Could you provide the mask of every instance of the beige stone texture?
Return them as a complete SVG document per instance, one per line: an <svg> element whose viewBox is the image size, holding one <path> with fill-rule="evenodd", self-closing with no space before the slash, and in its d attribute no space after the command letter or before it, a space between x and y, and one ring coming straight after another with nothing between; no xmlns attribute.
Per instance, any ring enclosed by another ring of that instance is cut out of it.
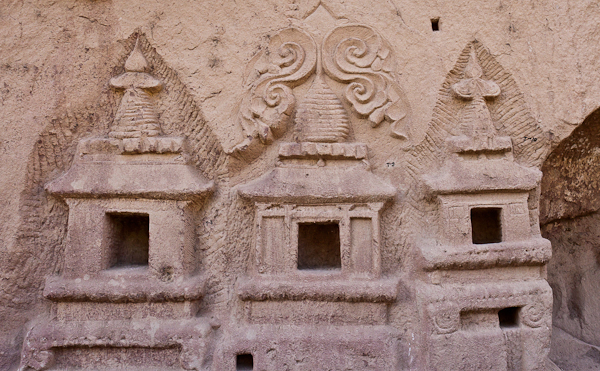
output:
<svg viewBox="0 0 600 371"><path fill-rule="evenodd" d="M144 1L136 0L6 0L0 8L0 370L459 370L580 370L600 368L600 296L598 292L598 176L600 84L600 4L595 0L451 0L217 0Z"/></svg>

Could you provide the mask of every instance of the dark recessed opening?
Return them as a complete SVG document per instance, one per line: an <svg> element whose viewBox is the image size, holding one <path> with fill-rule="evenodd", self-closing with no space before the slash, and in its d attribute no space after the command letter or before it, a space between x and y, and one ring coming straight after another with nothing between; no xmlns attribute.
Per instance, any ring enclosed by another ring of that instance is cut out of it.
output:
<svg viewBox="0 0 600 371"><path fill-rule="evenodd" d="M341 269L341 254L339 228L338 223L300 223L298 227L298 269L304 270L311 269Z"/></svg>
<svg viewBox="0 0 600 371"><path fill-rule="evenodd" d="M519 317L520 307L511 307L500 310L498 313L500 327L504 328L515 327L519 326Z"/></svg>
<svg viewBox="0 0 600 371"><path fill-rule="evenodd" d="M236 371L252 371L253 369L253 358L252 354L238 354L236 358Z"/></svg>
<svg viewBox="0 0 600 371"><path fill-rule="evenodd" d="M474 244L480 244L497 243L502 241L501 218L501 208L471 208L472 239Z"/></svg>
<svg viewBox="0 0 600 371"><path fill-rule="evenodd" d="M434 31L440 31L440 29L439 18L433 18L435 19L431 19L431 24L433 32Z"/></svg>
<svg viewBox="0 0 600 371"><path fill-rule="evenodd" d="M111 249L111 267L136 266L148 265L149 249L149 216L141 214L108 214L110 229L109 241Z"/></svg>

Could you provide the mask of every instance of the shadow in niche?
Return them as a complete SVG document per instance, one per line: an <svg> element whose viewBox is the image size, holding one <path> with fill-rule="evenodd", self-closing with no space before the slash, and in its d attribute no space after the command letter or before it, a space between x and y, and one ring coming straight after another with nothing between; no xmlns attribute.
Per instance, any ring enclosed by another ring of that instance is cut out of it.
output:
<svg viewBox="0 0 600 371"><path fill-rule="evenodd" d="M550 358L560 367L565 370L600 370L600 291L598 287L600 280L600 108L586 118L582 124L577 128L555 148L544 163L542 168L543 176L541 185L540 216L541 231L543 236L552 242L553 255L548 267L548 280L553 290L553 330Z"/></svg>

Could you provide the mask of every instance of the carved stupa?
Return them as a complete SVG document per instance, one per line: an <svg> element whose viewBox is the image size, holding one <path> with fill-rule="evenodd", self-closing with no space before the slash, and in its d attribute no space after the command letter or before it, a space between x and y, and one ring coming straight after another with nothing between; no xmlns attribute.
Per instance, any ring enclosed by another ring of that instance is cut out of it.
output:
<svg viewBox="0 0 600 371"><path fill-rule="evenodd" d="M125 64L125 73L115 77L110 80L110 86L117 90L125 90L121 103L118 110L109 136L115 138L129 138L150 137L157 136L161 134L160 126L157 113L152 100L151 94L158 92L162 89L162 82L146 72L149 70L148 64L140 49L138 40L133 50Z"/></svg>
<svg viewBox="0 0 600 371"><path fill-rule="evenodd" d="M138 40L125 65L126 72L110 80L110 85L125 92L109 136L85 138L79 142L73 162L68 171L46 185L46 192L65 201L70 208L64 250L64 267L59 274L46 277L43 295L50 303L53 316L46 321L41 321L27 334L22 359L22 369L53 370L66 368L53 366L65 364L60 355L77 348L77 354L88 354L82 350L102 349L105 355L111 352L129 355L133 344L139 351L150 352L159 349L161 368L166 363L180 364L182 369L191 370L203 362L205 344L213 331L207 321L197 315L206 288L206 280L199 271L194 255L195 227L192 222L201 200L212 193L215 184L197 171L185 149L185 136L161 136L158 116L150 94L161 89L162 82L150 75L147 61L142 54ZM77 361L73 354L74 361L86 365L78 369L89 369L89 357ZM128 363L120 369L133 370L138 368ZM98 355L95 365L103 363L102 355ZM175 349L174 354L163 350Z"/></svg>
<svg viewBox="0 0 600 371"><path fill-rule="evenodd" d="M552 295L550 287L544 279L545 267L551 256L551 243L540 235L536 210L529 209L542 176L539 169L515 162L512 138L499 131L495 127L506 127L506 122L495 121L487 103L501 94L500 85L491 79L485 79L475 48L472 44L469 59L462 78L450 87L456 99L453 103L457 108L457 124L454 135L446 139L446 153L438 170L424 176L425 183L439 208L435 227L418 242L420 267L424 273L416 286L416 295L422 315L422 333L426 335L428 351L427 370L438 371L449 369L538 370L540 351L524 352L521 344L532 339L543 339L540 344L549 344L550 318L542 313L551 313ZM527 269L542 273L529 276L525 281L514 280ZM461 352L466 346L474 349L467 354ZM469 281L463 279L469 274Z"/></svg>
<svg viewBox="0 0 600 371"><path fill-rule="evenodd" d="M278 159L275 168L258 178L239 186L238 193L255 204L255 237L246 277L240 280L237 287L238 295L245 306L245 324L227 337L222 359L216 359L216 369L227 369L225 361L251 349L255 355L267 354L275 341L285 348L309 345L314 348L314 338L323 342L315 346L336 350L322 353L327 360L305 369L323 369L322 364L341 364L335 359L348 359L368 353L389 364L395 363L395 340L400 336L396 329L388 325L388 310L398 296L400 277L384 274L380 247L382 243L380 229L381 215L387 203L392 203L397 193L395 187L371 172L366 144L346 141L350 133L350 121L345 108L317 68L316 76L304 99L298 106L295 118L299 137L297 142L280 143ZM274 357L278 367L268 368L266 358L256 357L256 364L263 369L285 369L283 357ZM299 305L303 308L301 317L292 320L280 314L298 310ZM243 334L251 332L257 334L249 341ZM292 326L301 325L302 332Z"/></svg>

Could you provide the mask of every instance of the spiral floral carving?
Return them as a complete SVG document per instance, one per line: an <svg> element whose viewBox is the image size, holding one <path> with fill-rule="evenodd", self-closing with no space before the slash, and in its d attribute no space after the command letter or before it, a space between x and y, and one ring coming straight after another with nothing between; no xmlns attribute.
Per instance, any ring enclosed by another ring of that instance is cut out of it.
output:
<svg viewBox="0 0 600 371"><path fill-rule="evenodd" d="M447 334L452 333L458 330L460 323L460 312L458 308L452 305L448 305L441 308L436 308L430 307L429 309L435 329L438 334Z"/></svg>
<svg viewBox="0 0 600 371"><path fill-rule="evenodd" d="M394 78L393 60L391 50L387 42L372 28L364 25L344 25L336 28L325 37L322 48L324 70L329 76L337 81L348 84L345 93L345 97L359 116L367 118L371 126L375 127L386 121L391 124L391 136L403 139L409 139L411 114L408 102L403 92Z"/></svg>
<svg viewBox="0 0 600 371"><path fill-rule="evenodd" d="M296 28L289 28L283 30L273 37L268 47L252 61L247 72L248 92L240 106L238 121L241 125L246 137L245 141L238 145L235 149L244 150L256 137L265 145L284 134L291 121L296 102L292 89L306 80L315 70L317 57L317 47L312 37L304 32Z"/></svg>
<svg viewBox="0 0 600 371"><path fill-rule="evenodd" d="M521 321L529 327L533 328L537 328L541 326L547 312L541 303L532 303L525 306L521 309Z"/></svg>

